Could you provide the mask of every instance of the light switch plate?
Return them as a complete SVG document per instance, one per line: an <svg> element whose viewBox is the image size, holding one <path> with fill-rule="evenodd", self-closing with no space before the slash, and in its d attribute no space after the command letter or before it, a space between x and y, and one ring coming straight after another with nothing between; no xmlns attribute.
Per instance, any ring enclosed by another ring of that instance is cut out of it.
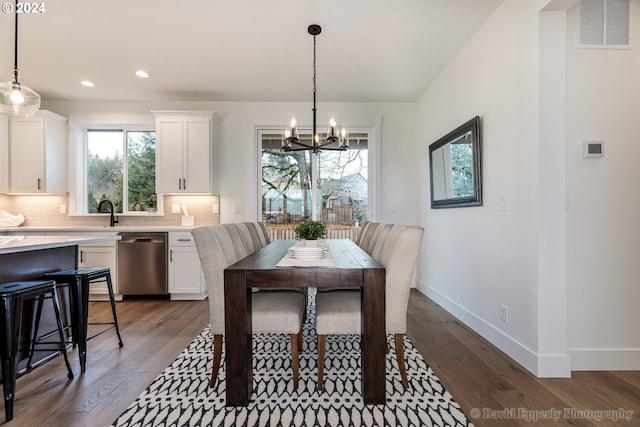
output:
<svg viewBox="0 0 640 427"><path fill-rule="evenodd" d="M171 212L174 214L179 214L181 212L180 209L180 205L178 204L172 204L171 207Z"/></svg>

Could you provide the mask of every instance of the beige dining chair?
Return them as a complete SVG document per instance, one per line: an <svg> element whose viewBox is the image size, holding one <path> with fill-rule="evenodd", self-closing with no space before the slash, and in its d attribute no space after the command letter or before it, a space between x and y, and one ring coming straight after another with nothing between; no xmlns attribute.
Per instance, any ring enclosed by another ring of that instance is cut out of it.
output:
<svg viewBox="0 0 640 427"><path fill-rule="evenodd" d="M235 225L238 230L243 242L245 245L248 253L252 253L256 251L270 243L270 239L266 229L262 222L243 222L241 223L235 223Z"/></svg>
<svg viewBox="0 0 640 427"><path fill-rule="evenodd" d="M397 360L404 388L409 388L404 358L404 336L406 332L406 320L411 281L416 264L424 231L422 227L417 226L385 224L386 230L376 242L377 261L386 268L385 315L386 333L394 335ZM360 290L333 290L326 292L319 292L316 296L316 325L318 352L318 389L322 391L326 336L334 334L361 334L361 297Z"/></svg>
<svg viewBox="0 0 640 427"><path fill-rule="evenodd" d="M357 244L366 252L371 255L373 251L375 245L385 225L385 224L378 222L370 222L365 229L362 230L363 235Z"/></svg>
<svg viewBox="0 0 640 427"><path fill-rule="evenodd" d="M211 332L214 338L213 345L214 358L210 386L213 387L217 379L222 353L222 337L225 332L224 269L248 255L248 253L235 223L195 227L192 232L207 284ZM252 333L289 334L291 343L292 363L294 390L298 388L298 354L301 343L303 317L306 310L306 301L303 293L299 292L283 291L279 292L256 292L252 294Z"/></svg>
<svg viewBox="0 0 640 427"><path fill-rule="evenodd" d="M358 235L355 241L356 245L361 246L361 243L364 237L366 236L368 227L371 223L371 221L365 221L360 228Z"/></svg>

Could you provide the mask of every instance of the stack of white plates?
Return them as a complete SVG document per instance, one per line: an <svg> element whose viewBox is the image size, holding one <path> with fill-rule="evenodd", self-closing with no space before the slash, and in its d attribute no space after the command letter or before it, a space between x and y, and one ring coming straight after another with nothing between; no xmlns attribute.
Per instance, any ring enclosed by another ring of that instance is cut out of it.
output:
<svg viewBox="0 0 640 427"><path fill-rule="evenodd" d="M320 247L291 247L288 251L290 256L296 259L303 260L315 260L320 259L324 257L328 254L328 249Z"/></svg>

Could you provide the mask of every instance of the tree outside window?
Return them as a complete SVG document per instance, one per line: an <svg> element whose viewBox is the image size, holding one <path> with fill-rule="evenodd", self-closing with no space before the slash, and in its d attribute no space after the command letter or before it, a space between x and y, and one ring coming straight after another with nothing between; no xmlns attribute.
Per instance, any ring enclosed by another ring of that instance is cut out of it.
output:
<svg viewBox="0 0 640 427"><path fill-rule="evenodd" d="M262 219L265 224L296 224L313 217L312 206L313 188L316 187L316 218L328 225L360 225L367 219L368 197L368 169L367 134L350 134L351 147L345 151L322 151L317 156L317 173L314 177L312 165L313 157L310 151L283 152L280 148L280 135L264 133L262 137L261 176L261 197ZM305 135L308 140L311 135Z"/></svg>
<svg viewBox="0 0 640 427"><path fill-rule="evenodd" d="M128 213L138 211L155 211L157 207L157 197L155 191L155 131L131 131L120 129L114 130L87 130L87 213L97 213L97 206L100 201L107 199L113 203L115 213Z"/></svg>

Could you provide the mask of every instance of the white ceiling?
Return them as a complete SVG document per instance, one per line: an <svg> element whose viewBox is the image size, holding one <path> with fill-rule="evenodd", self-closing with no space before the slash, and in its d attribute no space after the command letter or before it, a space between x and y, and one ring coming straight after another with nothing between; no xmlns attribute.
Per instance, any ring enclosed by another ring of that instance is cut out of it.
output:
<svg viewBox="0 0 640 427"><path fill-rule="evenodd" d="M312 95L312 67L313 37L306 32L309 24L321 24L323 32L317 38L317 101L372 102L411 102L416 100L443 68L495 10L502 0L183 0L44 0L45 13L19 15L19 68L24 82L47 100L278 101L308 101ZM0 80L7 78L13 67L14 14L0 13ZM145 69L152 76L144 81L133 74L138 69ZM80 85L82 79L92 80L96 86L89 89Z"/></svg>

